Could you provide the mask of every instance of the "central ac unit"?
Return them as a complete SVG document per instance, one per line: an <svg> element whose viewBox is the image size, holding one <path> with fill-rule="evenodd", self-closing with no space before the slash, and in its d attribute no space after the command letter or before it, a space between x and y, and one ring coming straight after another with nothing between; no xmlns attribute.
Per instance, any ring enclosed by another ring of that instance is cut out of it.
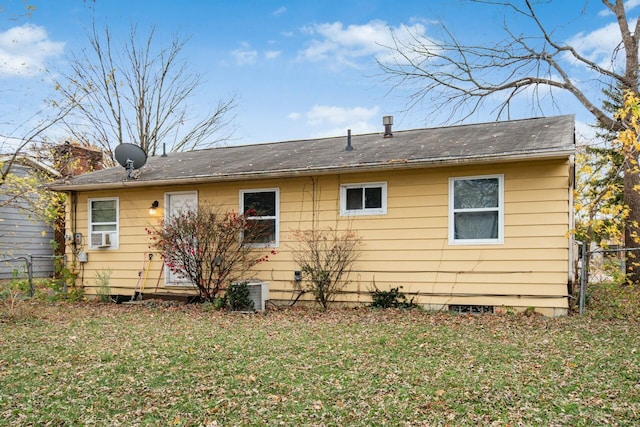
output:
<svg viewBox="0 0 640 427"><path fill-rule="evenodd" d="M101 248L110 247L111 245L110 238L110 234L106 232L91 232L91 246Z"/></svg>
<svg viewBox="0 0 640 427"><path fill-rule="evenodd" d="M266 308L266 302L269 298L269 284L266 282L257 281L247 282L247 286L249 291L249 298L253 301L254 305L254 309L257 311L264 311Z"/></svg>

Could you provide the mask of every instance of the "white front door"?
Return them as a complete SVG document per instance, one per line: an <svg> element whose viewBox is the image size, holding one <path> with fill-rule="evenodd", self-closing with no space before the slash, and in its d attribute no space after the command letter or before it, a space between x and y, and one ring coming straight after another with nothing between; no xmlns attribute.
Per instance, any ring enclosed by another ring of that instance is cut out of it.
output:
<svg viewBox="0 0 640 427"><path fill-rule="evenodd" d="M197 209L197 191L185 192L165 193L165 221L168 222L171 218L189 210L193 210ZM189 279L182 277L165 267L165 286L191 286L193 285Z"/></svg>

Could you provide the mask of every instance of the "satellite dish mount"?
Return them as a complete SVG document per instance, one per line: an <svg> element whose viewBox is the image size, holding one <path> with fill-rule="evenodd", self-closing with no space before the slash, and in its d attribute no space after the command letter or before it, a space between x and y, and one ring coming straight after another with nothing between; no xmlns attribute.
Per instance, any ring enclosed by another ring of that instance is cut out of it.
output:
<svg viewBox="0 0 640 427"><path fill-rule="evenodd" d="M143 149L136 145L128 143L122 143L115 148L115 157L119 164L127 170L127 179L135 179L134 171L141 168L146 162L147 156Z"/></svg>

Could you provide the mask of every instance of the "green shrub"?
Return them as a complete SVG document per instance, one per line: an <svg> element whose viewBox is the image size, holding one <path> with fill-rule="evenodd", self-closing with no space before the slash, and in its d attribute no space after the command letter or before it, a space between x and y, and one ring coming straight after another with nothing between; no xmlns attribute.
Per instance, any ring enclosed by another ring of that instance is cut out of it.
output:
<svg viewBox="0 0 640 427"><path fill-rule="evenodd" d="M84 300L84 289L80 287L74 286L72 286L72 287L68 289L66 294L65 294L63 299L66 301L74 303L79 302Z"/></svg>
<svg viewBox="0 0 640 427"><path fill-rule="evenodd" d="M37 282L35 287L34 300L46 302L58 302L62 301L73 302L78 302L84 300L84 289L73 284L69 285L63 280L58 278L52 279L44 279Z"/></svg>
<svg viewBox="0 0 640 427"><path fill-rule="evenodd" d="M22 293L27 294L30 292L31 285L30 284L28 278L25 277L26 273L20 273L16 268L12 272L12 278L8 285L11 289L22 292ZM20 278L21 275L24 278Z"/></svg>
<svg viewBox="0 0 640 427"><path fill-rule="evenodd" d="M374 290L371 291L372 297L372 301L371 306L377 308L413 308L417 307L413 297L408 302L406 296L400 290L403 286L392 288L388 291L380 290L374 285Z"/></svg>
<svg viewBox="0 0 640 427"><path fill-rule="evenodd" d="M99 301L105 303L112 302L110 284L111 269L103 269L100 271L96 271L95 275L96 287L96 293L98 297Z"/></svg>
<svg viewBox="0 0 640 427"><path fill-rule="evenodd" d="M212 305L215 310L220 310L226 308L228 304L228 300L227 295L223 295L223 296L216 297L213 302Z"/></svg>
<svg viewBox="0 0 640 427"><path fill-rule="evenodd" d="M213 302L209 301L204 301L201 306L202 312L209 312L218 311L224 309L228 306L228 302L227 295L222 295L224 296L219 296L214 298Z"/></svg>
<svg viewBox="0 0 640 427"><path fill-rule="evenodd" d="M253 301L249 298L249 289L246 282L241 282L237 283L231 284L227 290L226 297L227 295L230 310L235 311L250 311L254 310L254 305Z"/></svg>

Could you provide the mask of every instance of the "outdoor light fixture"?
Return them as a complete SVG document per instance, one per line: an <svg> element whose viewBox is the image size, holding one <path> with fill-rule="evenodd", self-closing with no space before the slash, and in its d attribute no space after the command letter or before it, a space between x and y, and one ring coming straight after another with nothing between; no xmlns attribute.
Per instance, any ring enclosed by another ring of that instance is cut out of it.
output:
<svg viewBox="0 0 640 427"><path fill-rule="evenodd" d="M159 204L159 203L157 200L152 202L150 209L149 207L149 215L153 215L152 216L156 214L156 209L158 208Z"/></svg>

